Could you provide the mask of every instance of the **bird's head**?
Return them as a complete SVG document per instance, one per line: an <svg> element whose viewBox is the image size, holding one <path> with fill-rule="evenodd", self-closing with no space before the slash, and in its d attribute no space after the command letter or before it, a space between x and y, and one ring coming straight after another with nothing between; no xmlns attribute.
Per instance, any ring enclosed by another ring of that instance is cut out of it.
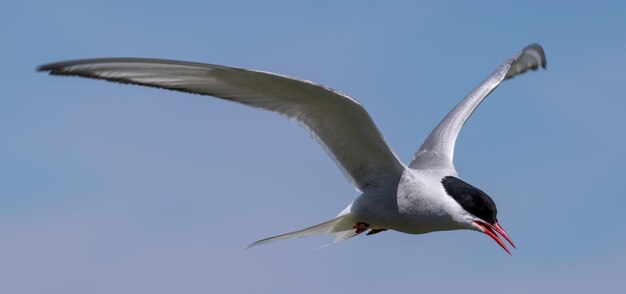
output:
<svg viewBox="0 0 626 294"><path fill-rule="evenodd" d="M498 235L499 234L510 243L513 248L516 248L514 244L508 235L498 222L497 217L497 209L493 200L485 193L479 189L453 176L447 176L442 179L442 184L447 194L455 200L469 215L468 221L471 228L486 234L499 244L507 253L512 254Z"/></svg>

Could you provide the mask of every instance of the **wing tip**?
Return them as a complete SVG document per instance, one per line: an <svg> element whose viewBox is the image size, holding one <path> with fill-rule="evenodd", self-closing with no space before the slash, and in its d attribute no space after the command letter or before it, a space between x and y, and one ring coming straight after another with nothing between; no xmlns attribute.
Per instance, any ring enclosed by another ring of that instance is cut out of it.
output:
<svg viewBox="0 0 626 294"><path fill-rule="evenodd" d="M508 61L509 66L503 80L506 80L522 74L530 70L536 71L540 67L544 69L547 67L547 60L542 46L537 43L534 43L527 46Z"/></svg>
<svg viewBox="0 0 626 294"><path fill-rule="evenodd" d="M527 51L532 50L536 51L539 55L541 62L539 65L544 69L546 69L547 65L547 61L543 47L538 43L532 43L524 48L522 51L522 54Z"/></svg>
<svg viewBox="0 0 626 294"><path fill-rule="evenodd" d="M66 72L63 70L67 67L65 66L71 65L72 61L66 61L64 62L58 62L45 64L37 66L36 69L37 72L42 72L46 73L46 72L51 75L62 75Z"/></svg>
<svg viewBox="0 0 626 294"><path fill-rule="evenodd" d="M47 72L51 75L71 75L68 73L70 67L78 65L86 65L91 63L104 62L109 62L129 60L136 59L134 58L91 58L89 59L80 59L61 61L39 65L36 69L37 72Z"/></svg>
<svg viewBox="0 0 626 294"><path fill-rule="evenodd" d="M250 248L270 242L272 238L270 238L272 237L256 241L252 243L251 243L244 248L246 250L250 249Z"/></svg>
<svg viewBox="0 0 626 294"><path fill-rule="evenodd" d="M70 66L82 61L83 63L86 62L91 61L96 59L85 59L83 60L71 60L61 61L39 65L36 69L37 72L47 72L50 74L62 74L63 70L68 66Z"/></svg>
<svg viewBox="0 0 626 294"><path fill-rule="evenodd" d="M38 72L51 72L54 68L54 64L43 64L45 65L41 65L37 66L35 70Z"/></svg>

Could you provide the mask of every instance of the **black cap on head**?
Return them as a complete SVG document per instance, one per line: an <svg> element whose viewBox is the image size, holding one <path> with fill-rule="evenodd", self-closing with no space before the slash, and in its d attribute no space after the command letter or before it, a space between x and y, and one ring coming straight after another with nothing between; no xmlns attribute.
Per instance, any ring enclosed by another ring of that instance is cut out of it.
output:
<svg viewBox="0 0 626 294"><path fill-rule="evenodd" d="M493 200L485 193L479 189L453 176L447 176L442 179L442 184L448 195L449 195L457 202L468 212L490 224L495 224L497 220L496 216L497 212L496 206Z"/></svg>

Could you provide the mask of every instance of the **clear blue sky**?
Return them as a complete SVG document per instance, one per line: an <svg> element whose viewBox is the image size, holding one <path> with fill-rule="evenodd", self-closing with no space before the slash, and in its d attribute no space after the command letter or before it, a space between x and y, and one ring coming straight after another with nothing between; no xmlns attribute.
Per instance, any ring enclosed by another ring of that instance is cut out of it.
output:
<svg viewBox="0 0 626 294"><path fill-rule="evenodd" d="M622 2L554 1L463 1L455 2L313 1L304 2L238 1L212 5L209 1L8 1L0 3L0 85L0 293L77 293L423 293L452 292L476 293L621 292L626 271L626 198L624 194L625 134L626 8ZM413 235L390 232L356 238L321 250L314 249L330 241L329 236L285 241L244 251L243 247L262 237L305 227L333 217L358 194L314 140L298 126L278 116L207 97L73 78L50 77L34 71L37 65L66 59L125 56L177 59L259 69L313 80L358 98L367 109L400 158L407 162L433 127L455 103L512 53L535 41L545 46L549 70L524 75L501 85L470 119L457 142L456 165L462 177L490 194L498 204L500 220L519 247L509 256L484 234L466 231Z"/></svg>

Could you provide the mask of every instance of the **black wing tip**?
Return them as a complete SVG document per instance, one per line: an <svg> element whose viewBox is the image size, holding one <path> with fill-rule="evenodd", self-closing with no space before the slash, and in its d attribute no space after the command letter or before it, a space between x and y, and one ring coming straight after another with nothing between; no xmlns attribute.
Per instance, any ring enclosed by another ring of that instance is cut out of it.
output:
<svg viewBox="0 0 626 294"><path fill-rule="evenodd" d="M547 61L543 47L538 43L532 43L524 48L523 51L523 52L529 50L535 50L539 54L541 59L541 63L540 66L544 69L546 69L547 65Z"/></svg>
<svg viewBox="0 0 626 294"><path fill-rule="evenodd" d="M69 61L63 61L45 64L38 66L36 69L37 72L47 72L51 75L61 75L65 74L63 69L69 65L73 65L81 60L71 60Z"/></svg>
<svg viewBox="0 0 626 294"><path fill-rule="evenodd" d="M37 67L36 70L38 72L48 72L52 73L53 69L55 68L54 64L45 64Z"/></svg>
<svg viewBox="0 0 626 294"><path fill-rule="evenodd" d="M75 60L67 60L44 64L37 67L36 70L38 72L47 72L50 74L61 74L63 69L63 68L80 63L84 63L91 62L99 59L77 59Z"/></svg>
<svg viewBox="0 0 626 294"><path fill-rule="evenodd" d="M91 58L89 59L78 59L62 61L40 65L36 69L37 72L47 72L52 75L64 75L64 68L69 66L100 62L122 61L127 60L138 59L136 58Z"/></svg>
<svg viewBox="0 0 626 294"><path fill-rule="evenodd" d="M203 66L222 67L224 66L194 62L180 61L167 59L149 58L125 57L102 57L98 58L78 59L62 61L41 65L36 68L36 71L41 72L48 72L52 75L70 75L65 73L67 67L85 65L93 63L93 64L112 63L121 62L130 63L153 63L177 65L198 66ZM231 67L233 69L239 69L244 70L246 69Z"/></svg>
<svg viewBox="0 0 626 294"><path fill-rule="evenodd" d="M80 59L60 61L41 65L36 68L36 72L47 72L52 75L64 75L65 69L69 66L99 62L116 60L117 58L92 58L90 59ZM118 58L120 59L124 59L126 58Z"/></svg>
<svg viewBox="0 0 626 294"><path fill-rule="evenodd" d="M546 69L547 63L545 53L541 45L534 43L527 46L508 61L509 67L503 79L507 80L522 74L530 70L535 71L541 68Z"/></svg>

